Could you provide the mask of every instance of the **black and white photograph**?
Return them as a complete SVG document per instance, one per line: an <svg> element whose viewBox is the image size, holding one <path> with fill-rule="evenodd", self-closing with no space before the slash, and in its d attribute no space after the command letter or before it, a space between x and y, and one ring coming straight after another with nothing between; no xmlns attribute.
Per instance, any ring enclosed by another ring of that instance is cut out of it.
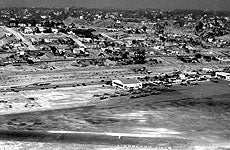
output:
<svg viewBox="0 0 230 150"><path fill-rule="evenodd" d="M230 0L0 0L0 150L230 150Z"/></svg>

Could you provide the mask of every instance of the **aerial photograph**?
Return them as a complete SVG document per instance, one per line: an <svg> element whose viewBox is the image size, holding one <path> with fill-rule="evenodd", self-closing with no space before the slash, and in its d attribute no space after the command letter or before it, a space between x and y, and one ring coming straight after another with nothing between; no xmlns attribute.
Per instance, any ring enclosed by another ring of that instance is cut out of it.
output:
<svg viewBox="0 0 230 150"><path fill-rule="evenodd" d="M230 0L0 0L0 150L230 150Z"/></svg>

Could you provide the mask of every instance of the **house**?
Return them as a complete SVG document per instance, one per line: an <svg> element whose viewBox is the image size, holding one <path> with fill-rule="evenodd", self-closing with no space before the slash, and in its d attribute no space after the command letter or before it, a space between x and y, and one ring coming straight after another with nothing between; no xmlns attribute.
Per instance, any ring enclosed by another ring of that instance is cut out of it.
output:
<svg viewBox="0 0 230 150"><path fill-rule="evenodd" d="M128 90L133 89L137 89L142 88L142 83L138 80L135 78L119 78L121 79L112 80L112 86L118 87L119 88Z"/></svg>
<svg viewBox="0 0 230 150"><path fill-rule="evenodd" d="M7 37L10 37L14 35L10 33L5 33L6 38Z"/></svg>
<svg viewBox="0 0 230 150"><path fill-rule="evenodd" d="M57 34L58 33L58 29L56 29L52 28L51 31L52 29L52 33Z"/></svg>
<svg viewBox="0 0 230 150"><path fill-rule="evenodd" d="M209 72L213 72L213 69L207 68L203 68L202 70L207 73Z"/></svg>
<svg viewBox="0 0 230 150"><path fill-rule="evenodd" d="M33 29L31 28L25 28L24 31L25 34L29 34L33 33Z"/></svg>
<svg viewBox="0 0 230 150"><path fill-rule="evenodd" d="M14 18L11 18L8 23L8 26L11 27L18 27L19 21Z"/></svg>
<svg viewBox="0 0 230 150"><path fill-rule="evenodd" d="M35 27L41 27L43 25L40 23L36 23Z"/></svg>
<svg viewBox="0 0 230 150"><path fill-rule="evenodd" d="M21 27L26 27L26 24L24 23L19 23L18 26Z"/></svg>
<svg viewBox="0 0 230 150"><path fill-rule="evenodd" d="M230 81L230 73L222 72L216 72L215 76L216 74L216 77L223 79L228 80Z"/></svg>

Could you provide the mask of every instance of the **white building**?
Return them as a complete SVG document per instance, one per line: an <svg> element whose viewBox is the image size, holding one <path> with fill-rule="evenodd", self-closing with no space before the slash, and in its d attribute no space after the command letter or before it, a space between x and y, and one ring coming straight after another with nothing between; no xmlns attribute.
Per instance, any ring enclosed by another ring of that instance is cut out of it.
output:
<svg viewBox="0 0 230 150"><path fill-rule="evenodd" d="M228 80L230 81L230 73L222 72L216 72L216 77L223 79Z"/></svg>
<svg viewBox="0 0 230 150"><path fill-rule="evenodd" d="M24 23L19 23L18 26L21 27L26 27L26 24Z"/></svg>
<svg viewBox="0 0 230 150"><path fill-rule="evenodd" d="M113 80L112 82L112 86L118 87L120 88L129 90L130 89L135 89L142 88L142 83L138 80L135 78L121 78L119 79Z"/></svg>
<svg viewBox="0 0 230 150"><path fill-rule="evenodd" d="M57 34L58 33L58 29L55 29L53 28L51 29L54 34Z"/></svg>
<svg viewBox="0 0 230 150"><path fill-rule="evenodd" d="M186 74L179 74L179 78L182 80L183 80L187 79L185 75Z"/></svg>
<svg viewBox="0 0 230 150"><path fill-rule="evenodd" d="M85 18L82 16L78 17L82 20Z"/></svg>
<svg viewBox="0 0 230 150"><path fill-rule="evenodd" d="M33 29L31 28L25 28L24 31L25 34L29 34L33 33Z"/></svg>

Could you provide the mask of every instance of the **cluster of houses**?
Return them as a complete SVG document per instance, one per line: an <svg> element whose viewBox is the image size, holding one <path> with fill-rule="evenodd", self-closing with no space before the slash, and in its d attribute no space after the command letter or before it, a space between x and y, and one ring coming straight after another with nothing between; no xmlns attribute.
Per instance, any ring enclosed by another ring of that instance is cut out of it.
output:
<svg viewBox="0 0 230 150"><path fill-rule="evenodd" d="M230 18L210 15L201 15L195 16L191 13L182 12L168 12L169 14L162 12L150 10L145 10L145 13L139 10L134 11L110 10L83 10L71 8L60 10L40 10L37 8L40 13L37 18L28 18L34 13L29 9L22 13L19 13L17 17L8 18L8 27L15 27L21 32L23 36L27 37L38 50L46 51L47 54L51 52L62 59L80 57L78 56L91 57L101 59L101 57L107 58L112 64L119 65L123 65L143 63L149 63L151 59L147 59L155 56L170 57L175 57L179 60L185 63L199 63L205 61L209 62L214 60L225 63L230 62L229 54L222 53L222 50L215 52L209 48L230 48L230 42L216 38L227 33L228 29L227 22ZM23 43L11 43L2 47L4 49L12 49L12 47L19 47L19 52L23 51ZM158 64L158 60L154 59L153 64ZM186 34L181 30L179 29L186 29ZM24 13L27 19L20 15ZM90 13L94 17L88 18ZM84 21L89 23L83 25ZM65 20L60 16L65 16ZM50 14L46 12L55 12ZM36 36L41 38L35 38Z"/></svg>

